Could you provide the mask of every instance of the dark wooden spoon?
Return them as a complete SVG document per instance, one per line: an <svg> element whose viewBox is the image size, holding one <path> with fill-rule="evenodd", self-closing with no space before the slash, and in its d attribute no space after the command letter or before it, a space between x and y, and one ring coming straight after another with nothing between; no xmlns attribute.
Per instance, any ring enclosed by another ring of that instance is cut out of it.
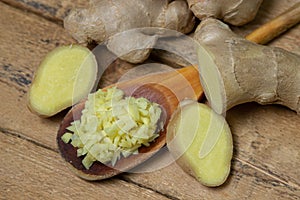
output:
<svg viewBox="0 0 300 200"><path fill-rule="evenodd" d="M109 87L115 86L125 92L126 96L140 97L144 97L153 102L157 103L162 107L163 111L161 119L165 121L163 131L160 132L160 136L147 147L143 146L139 148L139 153L126 158L122 158L117 162L115 166L107 165L95 161L88 171L82 164L82 157L77 157L77 149L70 144L66 144L61 140L61 136L67 131L66 129L72 121L80 119L81 112L84 108L85 101L79 103L72 108L63 119L57 134L57 141L60 153L72 171L80 177L87 180L99 180L111 177L118 174L129 170L145 161L165 145L166 141L166 127L171 116L177 107L179 102L185 98L197 100L203 96L203 91L200 84L199 75L197 69L194 67L188 67L177 70L174 70L157 74L152 74L135 79L115 84Z"/></svg>

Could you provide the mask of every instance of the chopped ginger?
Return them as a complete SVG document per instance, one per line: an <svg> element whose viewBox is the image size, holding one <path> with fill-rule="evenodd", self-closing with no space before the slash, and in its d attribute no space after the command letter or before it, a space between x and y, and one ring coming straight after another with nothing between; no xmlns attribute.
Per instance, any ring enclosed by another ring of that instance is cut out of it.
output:
<svg viewBox="0 0 300 200"><path fill-rule="evenodd" d="M63 141L67 143L70 141L73 146L78 148L77 151L77 157L84 156L82 162L85 168L89 169L94 162L98 161L105 164L111 163L114 166L121 156L126 157L138 153L138 148L143 145L148 146L153 140L159 136L158 132L163 127L158 123L161 113L161 109L158 104L150 102L150 101L144 98L124 97L124 94L122 90L115 88L110 88L106 90L99 90L95 93L89 95L87 100L80 120L74 121L68 129L69 131L74 132L70 138L69 133L65 133L62 137Z"/></svg>

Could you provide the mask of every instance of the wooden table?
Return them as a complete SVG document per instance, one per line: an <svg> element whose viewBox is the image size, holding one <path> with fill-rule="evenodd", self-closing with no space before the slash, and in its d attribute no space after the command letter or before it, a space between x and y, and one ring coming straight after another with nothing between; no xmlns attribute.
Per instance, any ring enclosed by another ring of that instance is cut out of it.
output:
<svg viewBox="0 0 300 200"><path fill-rule="evenodd" d="M300 117L294 112L284 107L272 105L268 106L261 106L254 103L250 103L238 106L228 112L227 119L233 132L234 146L234 155L230 177L223 186L216 188L206 188L185 173L174 163L155 172L138 174L125 173L105 181L89 182L82 180L69 171L59 154L56 143L56 132L65 112L49 119L42 119L30 113L26 107L26 95L34 73L39 63L48 51L59 45L68 44L75 42L62 27L62 20L68 10L75 6L83 6L86 1L56 0L0 0L0 87L1 91L0 118L0 199L273 199L300 199ZM233 30L243 36L300 0L265 0L254 22ZM298 25L268 45L281 47L291 51L300 53L300 25ZM103 86L115 81L112 69L106 75L102 82ZM115 74L122 73L124 66L120 65Z"/></svg>

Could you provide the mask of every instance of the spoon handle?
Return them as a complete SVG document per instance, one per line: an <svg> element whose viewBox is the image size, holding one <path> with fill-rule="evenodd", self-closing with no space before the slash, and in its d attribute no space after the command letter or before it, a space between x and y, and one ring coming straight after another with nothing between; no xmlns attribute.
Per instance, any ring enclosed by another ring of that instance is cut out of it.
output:
<svg viewBox="0 0 300 200"><path fill-rule="evenodd" d="M300 21L300 1L277 17L253 31L253 32L246 36L246 39L259 44L265 44L269 42L273 39L281 34L293 26L299 23Z"/></svg>
<svg viewBox="0 0 300 200"><path fill-rule="evenodd" d="M156 90L159 90L162 94L171 93L173 94L171 95L177 98L168 103L170 103L175 105L179 102L185 99L189 99L198 100L203 97L203 90L200 83L199 77L199 73L196 67L192 66L188 66L177 70L173 70L166 72L151 74L127 81L117 83L109 87L116 86L121 89L124 89L127 96L131 96L138 88L148 88L144 86L151 85L156 85L160 87Z"/></svg>

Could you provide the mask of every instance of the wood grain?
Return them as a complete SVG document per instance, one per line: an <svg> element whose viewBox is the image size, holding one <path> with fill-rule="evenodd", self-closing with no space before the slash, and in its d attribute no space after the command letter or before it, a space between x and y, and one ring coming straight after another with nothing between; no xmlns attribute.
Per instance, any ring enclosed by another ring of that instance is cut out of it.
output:
<svg viewBox="0 0 300 200"><path fill-rule="evenodd" d="M252 32L259 27L268 22L272 19L278 16L283 12L294 5L295 4L300 2L300 0L271 0L273 1L264 0L262 4L256 17L253 21L241 27L232 27L234 31L235 32L240 35L244 37ZM295 41L299 41L300 37L299 30L300 32L300 24L298 24L286 33L282 35L281 35L269 43L268 44L268 45L273 46L275 46L283 48L289 51L292 51L300 54L300 50L299 43L295 42Z"/></svg>
<svg viewBox="0 0 300 200"><path fill-rule="evenodd" d="M300 188L300 152L300 136L299 132L300 124L300 116L284 107L274 105L266 106L262 106L252 103L244 105L238 106L228 112L227 119L234 134L235 147L243 147L236 149L236 157L252 165L260 170L262 170L281 181L281 182L295 187Z"/></svg>
<svg viewBox="0 0 300 200"><path fill-rule="evenodd" d="M87 7L88 1L75 0L75 1L68 0L62 1L54 0L50 1L44 0L0 0L8 4L19 8L25 10L38 14L44 17L57 22L57 23L62 24L62 19L66 16L70 9L75 8ZM253 21L241 27L232 27L235 32L244 37L253 31L260 26L266 23L272 19L279 15L293 5L300 2L300 0L265 0L262 4L256 17ZM299 40L300 34L298 33L300 30L300 24L291 30L283 37L282 35L268 44L274 46L280 47L290 51L296 52L300 54L300 48L298 44L292 41Z"/></svg>
<svg viewBox="0 0 300 200"><path fill-rule="evenodd" d="M1 116L0 120L1 128L13 132L22 132L23 135L52 148L56 148L54 143L55 139L54 131L55 133L62 116L52 118L48 120L44 120L30 113L26 107L27 101L26 97L28 88L32 80L34 72L41 61L48 51L59 45L68 44L74 42L60 26L30 13L25 13L21 11L0 3L0 19L1 23L0 30L0 47L1 51L0 64L0 84L1 90L0 97L2 102L0 105L0 112Z"/></svg>
<svg viewBox="0 0 300 200"><path fill-rule="evenodd" d="M274 38L280 35L292 27L300 22L300 2L299 2L281 14L277 17L271 20L257 29L253 32L246 36L246 40L247 39L256 43L262 44L266 44Z"/></svg>
<svg viewBox="0 0 300 200"><path fill-rule="evenodd" d="M295 200L299 198L300 192L299 186L294 187L280 181L277 178L271 177L262 170L258 170L247 163L238 159L234 159L232 163L232 168L230 176L226 183L220 187L214 188L208 188L202 185L193 178L185 174L180 167L174 163L153 173L148 173L124 175L125 179L131 182L160 191L160 193L181 199L190 199L194 200L201 199L222 199L226 200L255 199L259 199L263 200L268 199L278 199ZM161 163L161 159L156 161Z"/></svg>
<svg viewBox="0 0 300 200"><path fill-rule="evenodd" d="M0 144L3 148L0 154L0 181L1 185L0 189L1 199L86 199L135 199L169 199L155 192L118 179L110 179L106 181L98 182L87 182L74 176L63 163L58 153L48 149L38 146L20 138L0 132Z"/></svg>
<svg viewBox="0 0 300 200"><path fill-rule="evenodd" d="M203 187L192 178L185 175L183 171L175 164L166 167L154 173L133 174L125 175L125 178L135 183L150 186L154 189L162 188L161 192L184 199L270 199L299 199L300 195L300 186L299 181L300 169L299 171L300 162L299 143L300 139L298 134L300 117L296 113L278 105L263 106L253 103L249 103L238 106L229 111L226 118L231 128L233 134L234 148L234 158L232 162L232 171L229 179L224 185L219 188L215 189ZM160 165L166 157L162 156L151 160L151 164L156 167ZM144 165L150 165L149 162ZM163 187L159 184L162 183Z"/></svg>
<svg viewBox="0 0 300 200"><path fill-rule="evenodd" d="M62 20L72 8L80 8L84 7L88 5L88 1L76 0L66 0L62 1L54 0L48 1L50 0L0 0L3 2L7 4L18 8L22 10L26 10L37 14L52 21L54 21L60 24L62 24Z"/></svg>
<svg viewBox="0 0 300 200"><path fill-rule="evenodd" d="M260 106L256 104L246 104L234 108L228 113L227 118L233 133L235 149L232 174L224 186L217 188L206 188L187 175L174 163L162 169L150 173L124 174L119 177L102 182L91 183L82 181L69 171L58 155L55 139L58 126L65 113L61 114L49 119L42 119L30 113L26 107L26 94L34 72L39 63L48 51L59 45L68 44L75 42L64 30L61 25L61 21L70 8L77 4L77 1L15 0L4 0L0 4L0 46L1 50L0 63L0 103L0 144L2 148L0 162L0 199L17 199L22 198L29 199L70 199L84 197L110 199L135 199L139 198L154 199L294 199L300 199L300 173L299 168L300 164L299 151L300 137L298 133L300 128L300 117L286 108L278 106ZM264 2L255 21L245 26L233 29L239 34L245 36L260 25L279 14L300 0L274 0ZM274 46L278 46L294 52L300 52L300 25L268 44ZM102 87L115 82L134 67L116 59L113 66L106 71L101 82ZM163 162L159 158L152 163ZM109 191L109 196L103 191ZM83 7L85 2L80 1ZM58 10L52 13L53 8ZM39 184L42 179L44 184Z"/></svg>

